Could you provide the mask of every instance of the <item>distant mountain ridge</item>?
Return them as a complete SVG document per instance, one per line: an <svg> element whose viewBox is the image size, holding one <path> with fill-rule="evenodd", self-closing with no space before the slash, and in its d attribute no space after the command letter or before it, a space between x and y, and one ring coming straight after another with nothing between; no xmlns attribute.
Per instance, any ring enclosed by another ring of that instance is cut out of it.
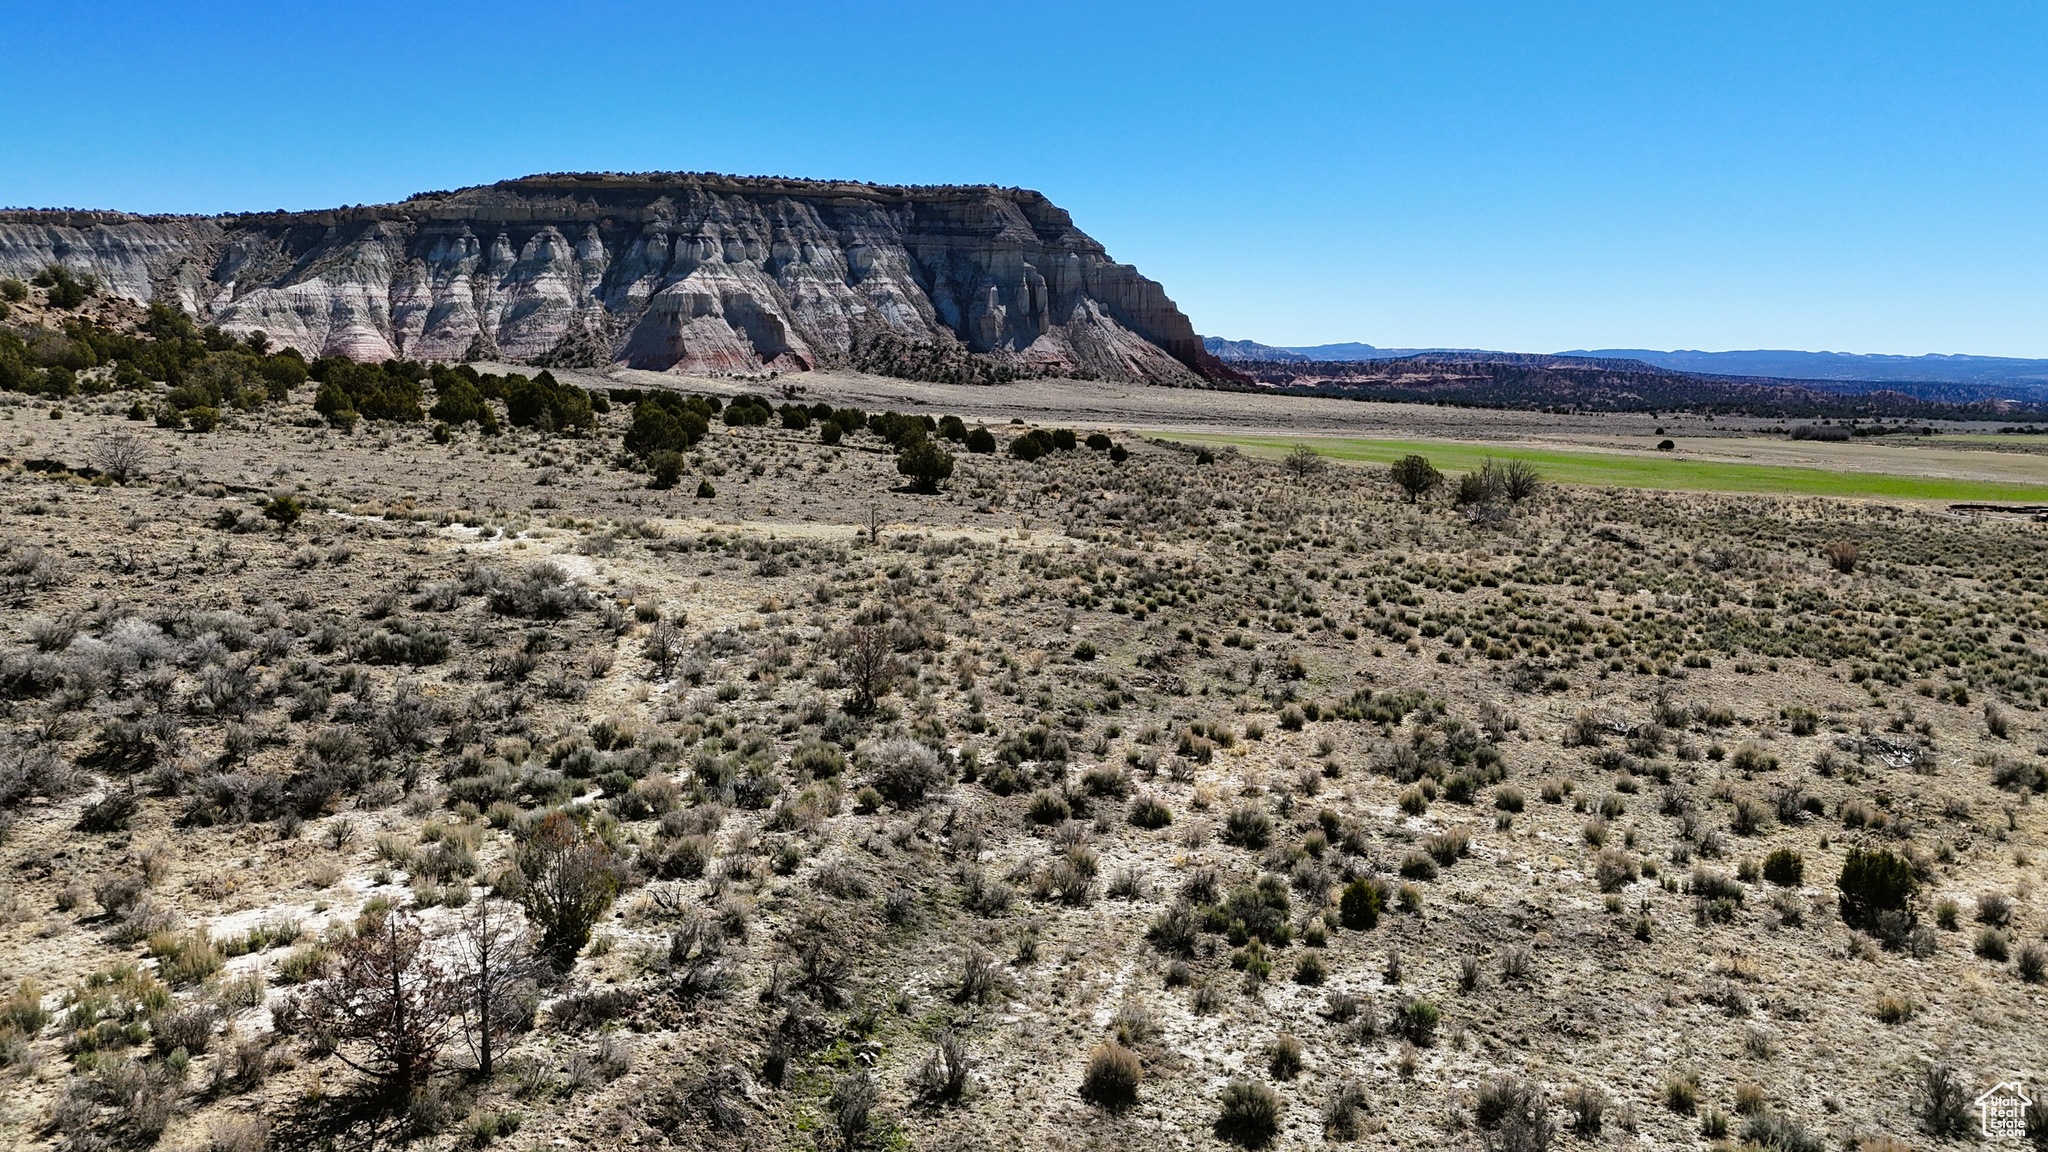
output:
<svg viewBox="0 0 2048 1152"><path fill-rule="evenodd" d="M1564 351L1554 356L1589 361L1626 362L1697 375L1826 382L1828 391L1865 391L1840 385L1963 385L1963 390L1908 387L1899 390L1932 399L1976 398L2005 388L2034 399L2048 394L2048 360L1954 354L1900 355L1764 350L1709 352L1692 350L1598 349ZM1509 362L1540 355L1469 349L1383 348L1355 342L1310 346L1270 346L1253 341L1203 337L1206 350L1223 362L1233 364L1301 364L1481 357Z"/></svg>
<svg viewBox="0 0 2048 1152"><path fill-rule="evenodd" d="M1483 350L1438 348L1381 348L1369 344L1350 342L1311 346L1271 346L1248 340L1229 340L1217 337L1203 337L1205 350L1225 363L1323 362L1331 363L1397 359L1433 353L1473 352Z"/></svg>
<svg viewBox="0 0 2048 1152"><path fill-rule="evenodd" d="M1561 355L1638 360L1658 367L1705 374L1838 381L1898 382L1938 382L1985 385L2024 385L2048 389L2048 360L1953 354L1930 354L1917 356L1766 350L1712 352L1681 350L1669 352L1633 349L1572 350Z"/></svg>

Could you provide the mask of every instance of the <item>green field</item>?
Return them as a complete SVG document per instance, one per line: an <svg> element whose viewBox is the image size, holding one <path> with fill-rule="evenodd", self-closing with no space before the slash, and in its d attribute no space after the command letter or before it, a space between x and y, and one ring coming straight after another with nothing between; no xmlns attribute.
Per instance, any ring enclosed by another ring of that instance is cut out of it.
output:
<svg viewBox="0 0 2048 1152"><path fill-rule="evenodd" d="M1345 462L1386 464L1413 452L1427 456L1437 468L1451 474L1477 469L1487 458L1524 460L1536 465L1546 480L1570 484L1680 490L1953 501L2048 502L2048 485L1724 462L1636 454L1589 452L1455 442L1185 433L1162 433L1160 439L1231 445L1262 456L1279 456L1303 443L1329 459Z"/></svg>

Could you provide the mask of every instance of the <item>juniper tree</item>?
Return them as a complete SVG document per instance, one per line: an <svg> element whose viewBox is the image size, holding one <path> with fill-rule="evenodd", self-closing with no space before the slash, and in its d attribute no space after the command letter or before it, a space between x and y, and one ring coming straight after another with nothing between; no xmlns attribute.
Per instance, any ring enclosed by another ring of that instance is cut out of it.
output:
<svg viewBox="0 0 2048 1152"><path fill-rule="evenodd" d="M558 810L545 817L515 857L519 875L515 884L521 904L541 931L538 950L557 971L568 971L620 888L621 867L607 845L590 839L571 816Z"/></svg>
<svg viewBox="0 0 2048 1152"><path fill-rule="evenodd" d="M286 1002L279 1012L281 1025L308 1035L352 1067L376 1078L384 1087L401 1096L431 1077L451 1030L460 993L454 978L432 955L427 937L416 918L404 912L392 911L363 918L354 937L336 946L333 973Z"/></svg>

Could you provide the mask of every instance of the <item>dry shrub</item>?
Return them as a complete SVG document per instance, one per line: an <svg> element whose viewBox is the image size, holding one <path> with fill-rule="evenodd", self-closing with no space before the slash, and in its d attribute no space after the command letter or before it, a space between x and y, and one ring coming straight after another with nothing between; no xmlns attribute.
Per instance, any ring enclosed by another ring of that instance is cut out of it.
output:
<svg viewBox="0 0 2048 1152"><path fill-rule="evenodd" d="M952 1030L944 1030L937 1038L936 1046L913 1076L912 1087L919 1095L928 1099L949 1101L958 1100L964 1095L968 1076L975 1062Z"/></svg>
<svg viewBox="0 0 2048 1152"><path fill-rule="evenodd" d="M1601 892L1610 893L1618 891L1638 878L1638 867L1633 856L1620 850L1608 848L1597 853L1594 860L1594 875Z"/></svg>
<svg viewBox="0 0 2048 1152"><path fill-rule="evenodd" d="M1120 1111L1136 1103L1139 1086L1142 1078L1142 1064L1136 1053L1111 1040L1096 1046L1090 1053L1080 1089L1083 1098L1108 1110Z"/></svg>
<svg viewBox="0 0 2048 1152"><path fill-rule="evenodd" d="M1220 1112L1213 1129L1219 1139L1248 1148L1261 1148L1271 1143L1279 1130L1284 1106L1278 1094L1269 1085L1238 1078L1227 1084L1220 1095Z"/></svg>
<svg viewBox="0 0 2048 1152"><path fill-rule="evenodd" d="M210 1130L205 1147L207 1152L262 1152L268 1146L270 1135L269 1122L261 1117L230 1117L216 1122Z"/></svg>

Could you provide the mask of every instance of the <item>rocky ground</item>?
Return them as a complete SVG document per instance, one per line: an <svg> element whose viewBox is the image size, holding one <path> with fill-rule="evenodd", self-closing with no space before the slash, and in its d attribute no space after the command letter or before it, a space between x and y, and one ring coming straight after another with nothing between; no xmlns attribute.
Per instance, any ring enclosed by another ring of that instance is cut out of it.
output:
<svg viewBox="0 0 2048 1152"><path fill-rule="evenodd" d="M623 402L581 438L321 424L300 395L196 435L125 419L132 396L0 407L0 628L1 978L18 991L0 1022L0 1122L11 1145L211 1147L615 1143L716 1148L1093 1148L1112 1144L1433 1147L1939 1147L1954 1117L1929 1106L1929 1069L1949 1069L1948 1103L2042 1071L2042 704L2048 697L2046 527L1877 504L1542 488L1523 501L1407 501L1382 469L1305 468L1145 441L1048 383L977 391L835 376L804 397L966 416L1005 443L1033 427L1106 428L1129 458L1082 446L1033 461L964 452L938 496L908 492L878 437L714 424L671 490L622 465ZM406 1100L383 1096L293 1014L375 925L416 921L445 958L478 908L532 890L507 873L558 809L620 882L569 970L535 981L532 1013L486 1080L457 1030ZM1901 860L1912 894L1901 914L1845 924L1836 880L1864 848ZM88 474L117 436L143 449L126 483ZM287 494L305 511L283 527L264 510Z"/></svg>

